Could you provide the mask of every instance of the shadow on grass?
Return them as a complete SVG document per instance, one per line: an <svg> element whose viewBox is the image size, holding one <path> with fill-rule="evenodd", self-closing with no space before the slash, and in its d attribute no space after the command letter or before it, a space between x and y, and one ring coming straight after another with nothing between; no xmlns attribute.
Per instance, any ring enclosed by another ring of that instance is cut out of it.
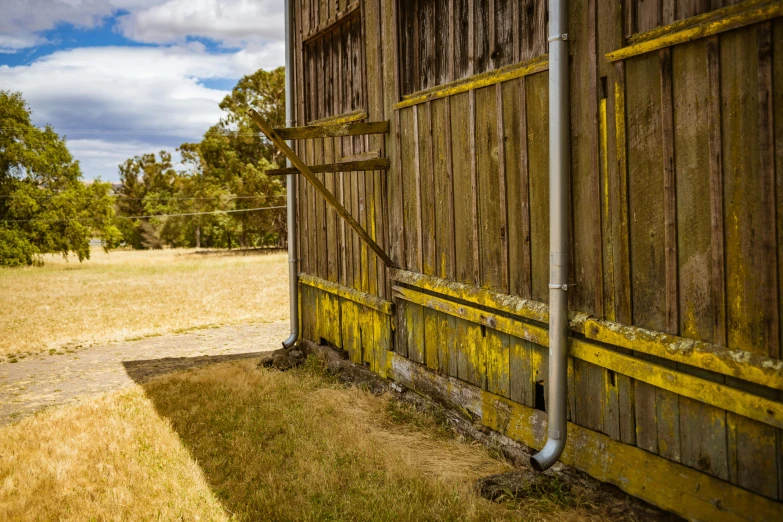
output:
<svg viewBox="0 0 783 522"><path fill-rule="evenodd" d="M251 352L247 353L226 355L167 358L149 360L127 361L123 361L123 365L127 374L138 384L143 384L153 378L179 371L203 367L213 364L241 360L259 358L266 352Z"/></svg>
<svg viewBox="0 0 783 522"><path fill-rule="evenodd" d="M256 369L256 354L125 362L127 374L142 387L161 418L166 419L201 469L211 489L234 520L470 520L507 519L497 513L498 508L477 498L466 486L439 480L389 456L398 454L413 440L408 432L388 439L388 443L378 438L374 422L369 419L385 408L382 399L336 386L314 368L309 367L283 372ZM434 460L448 461L450 456L441 443L425 442L437 453ZM153 378L167 373L210 365L209 371L179 372L160 379ZM235 364L213 364L234 360Z"/></svg>

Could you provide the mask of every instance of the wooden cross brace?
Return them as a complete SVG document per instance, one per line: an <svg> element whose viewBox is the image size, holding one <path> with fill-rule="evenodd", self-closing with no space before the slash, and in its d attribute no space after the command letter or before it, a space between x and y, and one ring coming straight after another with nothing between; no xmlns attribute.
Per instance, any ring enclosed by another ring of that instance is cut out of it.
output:
<svg viewBox="0 0 783 522"><path fill-rule="evenodd" d="M314 174L311 170L285 142L281 137L257 111L251 109L246 113L259 127L262 131L283 153L299 171L323 196L326 200L335 210L340 217L345 220L348 224L384 263L387 267L397 268L393 261L362 227L336 198Z"/></svg>

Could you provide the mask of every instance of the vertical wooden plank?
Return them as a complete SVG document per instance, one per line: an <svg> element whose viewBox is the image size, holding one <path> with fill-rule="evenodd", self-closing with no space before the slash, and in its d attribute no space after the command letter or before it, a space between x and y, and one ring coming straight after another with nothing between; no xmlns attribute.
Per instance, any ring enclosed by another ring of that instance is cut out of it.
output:
<svg viewBox="0 0 783 522"><path fill-rule="evenodd" d="M310 267L312 275L319 275L319 270L320 259L322 252L318 246L318 240L319 234L317 218L318 200L321 195L316 193L314 188L310 186L308 202L309 206L308 213L310 240L309 250L310 254ZM307 140L307 152L308 160L312 165L315 160L314 145L313 140Z"/></svg>
<svg viewBox="0 0 783 522"><path fill-rule="evenodd" d="M664 193L664 209L665 279L666 283L665 290L665 312L666 332L675 335L679 333L678 265L677 248L677 196L676 187L674 111L671 53L671 48L660 49L661 83L661 116Z"/></svg>
<svg viewBox="0 0 783 522"><path fill-rule="evenodd" d="M721 115L723 146L725 253L728 347L768 355L777 350L777 296L774 203L772 199L774 182L769 163L763 156L770 153L771 142L769 134L770 86L770 56L769 23L764 23L725 33L720 38ZM777 480L770 480L777 472L774 428L729 413L729 423L735 427L736 456L729 454L730 464L736 461L736 481L740 486L774 498L778 493Z"/></svg>
<svg viewBox="0 0 783 522"><path fill-rule="evenodd" d="M421 257L422 261L421 268L424 274L431 275L436 275L437 268L436 261L436 205L434 163L434 155L433 116L431 102L424 103L418 113L418 121L419 141L418 145L419 163L419 177L421 193L420 219L421 223Z"/></svg>
<svg viewBox="0 0 783 522"><path fill-rule="evenodd" d="M662 25L662 17L661 0L636 0L636 32L645 32Z"/></svg>
<svg viewBox="0 0 783 522"><path fill-rule="evenodd" d="M539 73L526 78L527 138L528 164L530 185L529 197L530 205L531 282L531 298L537 301L548 302L549 242L549 175L548 152L548 73Z"/></svg>
<svg viewBox="0 0 783 522"><path fill-rule="evenodd" d="M333 246L328 244L327 233L327 209L328 205L323 197L316 197L316 205L317 247L319 252L318 259L318 276L324 279L328 279L328 270L329 252ZM314 142L314 163L322 163L324 160L324 139L316 139ZM329 174L317 174L320 181L324 182Z"/></svg>
<svg viewBox="0 0 783 522"><path fill-rule="evenodd" d="M418 44L417 51L420 56L418 73L421 83L421 89L427 89L436 85L435 54L435 2L431 0L419 0L419 7L417 11L419 46Z"/></svg>
<svg viewBox="0 0 783 522"><path fill-rule="evenodd" d="M403 221L405 245L405 260L403 266L410 270L420 271L418 262L419 256L419 204L416 163L417 154L416 149L414 108L407 108L399 111L400 133L400 154L401 184L400 189L403 195L403 211L401 216Z"/></svg>
<svg viewBox="0 0 783 522"><path fill-rule="evenodd" d="M511 399L524 405L530 407L534 406L533 400L534 396L533 391L533 383L531 363L531 343L515 337L511 337L509 351L510 378L509 389Z"/></svg>
<svg viewBox="0 0 783 522"><path fill-rule="evenodd" d="M453 8L454 6L453 19L454 49L453 80L460 79L466 77L470 74L470 54L469 25L468 0L453 0Z"/></svg>
<svg viewBox="0 0 783 522"><path fill-rule="evenodd" d="M496 122L497 152L492 154L497 156L498 170L498 200L499 204L498 211L500 218L500 275L501 279L500 292L510 294L510 276L508 235L509 237L508 222L508 189L506 176L505 155L505 142L503 138L505 125L504 120L504 111L502 86L499 82L495 87L495 95L497 107Z"/></svg>
<svg viewBox="0 0 783 522"><path fill-rule="evenodd" d="M470 158L471 194L471 209L472 221L471 225L472 237L472 249L473 265L472 284L479 287L480 281L480 269L479 220L478 214L479 208L480 189L478 183L476 147L476 117L477 115L475 90L469 90L468 95L469 127L468 131Z"/></svg>
<svg viewBox="0 0 783 522"><path fill-rule="evenodd" d="M326 243L329 245L327 255L327 279L336 282L338 273L338 261L337 236L337 213L327 204L326 213ZM335 158L333 145L334 141L331 137L324 139L324 162L329 163L335 162ZM331 193L335 193L335 174L327 174L324 178L325 185Z"/></svg>
<svg viewBox="0 0 783 522"><path fill-rule="evenodd" d="M630 267L630 262L628 168L628 155L626 101L626 86L625 61L615 63L614 107L615 111L616 155L616 212L612 212L616 241L613 241L613 257L615 265L613 271L615 279L615 302L617 321L627 324L631 324L632 318L632 289Z"/></svg>
<svg viewBox="0 0 783 522"><path fill-rule="evenodd" d="M520 5L519 20L519 24L518 28L520 45L519 58L520 61L526 61L546 53L547 51L547 0L528 0L524 5Z"/></svg>
<svg viewBox="0 0 783 522"><path fill-rule="evenodd" d="M458 378L486 390L486 346L483 327L456 317L456 337L457 365Z"/></svg>
<svg viewBox="0 0 783 522"><path fill-rule="evenodd" d="M660 331L665 331L665 297L661 290L665 288L664 239L664 186L662 178L661 84L659 57L657 53L651 53L626 61L627 72L628 168L630 213L632 217L630 227L631 276L633 288L633 324Z"/></svg>
<svg viewBox="0 0 783 522"><path fill-rule="evenodd" d="M473 14L474 54L474 67L473 74L477 74L489 70L492 62L490 58L490 33L492 29L492 24L490 16L490 6L494 3L491 1L473 1Z"/></svg>
<svg viewBox="0 0 783 522"><path fill-rule="evenodd" d="M440 85L450 81L450 63L453 50L453 45L450 44L451 30L450 15L449 8L452 2L433 2L434 6L434 24L433 29L435 37L434 45L435 61L434 68L435 70L434 85Z"/></svg>
<svg viewBox="0 0 783 522"><path fill-rule="evenodd" d="M380 25L381 55L382 83L390 92L384 91L383 100L384 119L389 119L391 124L390 133L384 136L385 142L385 151L391 162L391 167L384 178L386 190L386 230L388 245L388 252L393 261L402 267L404 263L404 239L402 225L402 206L399 143L400 139L398 111L393 108L400 95L400 77L397 59L398 54L397 41L398 30L397 21L397 2L381 2L381 21ZM390 279L386 278L387 292L390 292Z"/></svg>
<svg viewBox="0 0 783 522"><path fill-rule="evenodd" d="M455 277L454 242L454 207L451 150L451 129L450 102L448 97L433 101L431 106L432 116L432 128L438 130L432 133L433 162L435 202L434 207L435 259L437 266L436 274L440 277L446 279Z"/></svg>
<svg viewBox="0 0 783 522"><path fill-rule="evenodd" d="M490 54L493 68L498 68L508 64L514 63L514 41L513 32L515 28L514 19L513 4L516 4L511 0L496 0L494 6L494 18L492 22L494 29L494 38L490 45Z"/></svg>
<svg viewBox="0 0 783 522"><path fill-rule="evenodd" d="M508 265L509 293L530 299L531 272L530 267L530 219L528 195L527 140L527 124L525 96L525 78L499 83L502 93L502 137L504 178L506 182L507 216Z"/></svg>
<svg viewBox="0 0 783 522"><path fill-rule="evenodd" d="M711 83L703 80L712 76L708 64L708 45L704 39L672 48L672 77L674 109L674 143L676 143L677 241L680 316L679 321L680 335L713 343L715 338L713 316L716 307L712 290L713 275L711 269L711 201L705 194L710 194L710 100ZM726 423L726 411L683 397L679 397L682 463L727 480L728 474ZM706 372L701 372L701 378L714 378Z"/></svg>
<svg viewBox="0 0 783 522"><path fill-rule="evenodd" d="M573 0L570 4L569 40L573 36L574 42L569 46L573 57L570 62L571 76L570 98L572 102L571 119L571 150L572 236L573 242L571 279L577 284L569 292L569 304L571 308L590 313L597 316L602 316L601 214L595 210L601 208L601 199L598 160L598 107L597 90L596 5L595 0ZM592 390L593 394L600 394L598 390Z"/></svg>
<svg viewBox="0 0 783 522"><path fill-rule="evenodd" d="M407 339L408 357L414 361L423 364L425 363L425 338L424 311L421 305L408 302L405 307L406 321Z"/></svg>
<svg viewBox="0 0 783 522"><path fill-rule="evenodd" d="M409 303L403 300L398 299L396 302L396 327L394 333L394 351L398 354L404 357L408 358L408 334L409 336L407 321L407 307Z"/></svg>
<svg viewBox="0 0 783 522"><path fill-rule="evenodd" d="M439 356L441 340L440 339L440 313L434 310L427 308L423 308L423 336L424 362L429 368L435 371L439 371Z"/></svg>
<svg viewBox="0 0 783 522"><path fill-rule="evenodd" d="M508 398L510 397L510 339L509 335L492 329L487 329L485 341L486 342L487 390L492 393Z"/></svg>
<svg viewBox="0 0 783 522"><path fill-rule="evenodd" d="M419 127L419 105L412 106L413 144L412 152L414 163L414 182L408 189L408 193L415 205L415 214L416 218L415 222L417 243L415 250L417 254L414 259L409 257L409 267L418 272L422 272L423 260L423 242L422 191L421 159L420 148L422 140Z"/></svg>
<svg viewBox="0 0 783 522"><path fill-rule="evenodd" d="M659 290L665 288L664 199L661 116L661 78L660 59L658 53L651 53L626 61L629 201L631 218L630 229L630 243L633 308L633 324L660 331L666 330L665 295ZM663 393L657 395L655 387L637 381L635 390L636 404L636 438L638 446L655 453L659 451L659 434L667 435L670 422L665 422L659 429L658 401L667 398ZM660 412L667 415L671 410L668 401ZM666 450L672 447L667 438L663 443Z"/></svg>
<svg viewBox="0 0 783 522"><path fill-rule="evenodd" d="M453 185L455 240L455 255L456 277L459 282L474 284L474 273L475 269L473 253L473 187L471 181L471 165L473 160L470 148L470 124L468 116L469 108L468 93L461 93L450 98L452 167L453 173Z"/></svg>
<svg viewBox="0 0 783 522"><path fill-rule="evenodd" d="M377 340L375 337L375 324L374 317L376 313L374 310L363 306L359 306L361 317L361 329L363 357L362 361L364 365L375 371L376 363L377 352L376 348L377 344Z"/></svg>
<svg viewBox="0 0 783 522"><path fill-rule="evenodd" d="M500 214L506 208L501 199L498 158L499 152L497 117L497 96L495 86L489 86L476 91L476 106L481 108L476 112L475 132L476 168L478 195L479 254L480 282L482 287L505 292L507 287L504 277L503 265L507 262L503 252L503 245L505 237L505 216ZM501 196L505 200L505 193Z"/></svg>

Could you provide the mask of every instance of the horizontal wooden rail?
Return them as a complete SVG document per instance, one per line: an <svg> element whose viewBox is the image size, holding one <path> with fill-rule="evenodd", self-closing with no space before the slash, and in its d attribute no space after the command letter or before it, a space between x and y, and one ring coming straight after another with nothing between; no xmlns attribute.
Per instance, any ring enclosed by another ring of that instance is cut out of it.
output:
<svg viewBox="0 0 783 522"><path fill-rule="evenodd" d="M674 45L683 43L710 36L777 17L783 16L783 3L778 0L750 0L739 4L730 6L685 19L666 26L632 36L628 41L630 45L606 54L607 61L612 62L629 58Z"/></svg>
<svg viewBox="0 0 783 522"><path fill-rule="evenodd" d="M432 88L407 95L400 102L395 105L394 109L400 109L432 100L461 93L529 75L548 70L548 55L543 55L522 63L510 65L499 69L478 74L468 78L462 79Z"/></svg>
<svg viewBox="0 0 783 522"><path fill-rule="evenodd" d="M389 121L369 122L353 122L334 124L315 125L275 129L275 132L284 140L309 139L317 138L340 137L374 134L384 134L389 132Z"/></svg>
<svg viewBox="0 0 783 522"><path fill-rule="evenodd" d="M678 394L783 429L783 403L764 398L738 389L694 376L663 366L634 358L594 344L575 339L569 339L569 355ZM504 333L544 346L548 346L548 329L468 306L403 287L393 286L394 297L497 330Z"/></svg>
<svg viewBox="0 0 783 522"><path fill-rule="evenodd" d="M272 143L276 145L317 191L321 193L327 202L348 225L357 233L360 238L384 263L387 267L396 268L394 262L326 187L313 173L310 169L286 143L282 138L257 111L250 109L246 112ZM383 122L388 130L388 122ZM316 129L324 129L328 127L316 127ZM345 124L349 125L366 125L364 124Z"/></svg>
<svg viewBox="0 0 783 522"><path fill-rule="evenodd" d="M314 173L325 173L344 172L365 171L388 170L390 166L390 162L388 158L377 158L377 159L358 161L350 161L327 164L311 165L310 170ZM272 169L265 171L266 175L273 176L295 174L299 174L299 170L293 166L288 168Z"/></svg>
<svg viewBox="0 0 783 522"><path fill-rule="evenodd" d="M300 284L306 285L332 294L373 309L390 316L394 314L394 304L379 297L372 294L367 293L307 274L299 274L299 280Z"/></svg>
<svg viewBox="0 0 783 522"><path fill-rule="evenodd" d="M313 126L333 125L360 121L368 118L368 113L362 109L353 111L329 116L307 122L308 125Z"/></svg>
<svg viewBox="0 0 783 522"><path fill-rule="evenodd" d="M614 484L626 492L674 513L696 520L765 521L783 519L783 504L756 494L699 471L569 422L566 448L561 458L564 463L574 466L599 480ZM547 414L451 377L438 376L423 365L390 352L387 358L387 375L398 383L466 413L476 422L537 450L542 449L547 437Z"/></svg>
<svg viewBox="0 0 783 522"><path fill-rule="evenodd" d="M584 335L589 339L640 352L671 361L688 365L783 391L783 361L740 350L731 350L722 346L600 319L578 312L570 312L570 330ZM513 315L541 323L548 323L548 306L544 303L528 300L426 275L395 269L392 273L392 280L438 294L497 310L502 313Z"/></svg>

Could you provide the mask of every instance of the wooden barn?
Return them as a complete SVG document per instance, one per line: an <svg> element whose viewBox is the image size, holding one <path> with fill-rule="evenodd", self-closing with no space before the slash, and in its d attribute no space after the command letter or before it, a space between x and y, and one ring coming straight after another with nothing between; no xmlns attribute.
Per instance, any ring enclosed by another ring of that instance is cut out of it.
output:
<svg viewBox="0 0 783 522"><path fill-rule="evenodd" d="M483 425L539 451L552 438L566 442L560 460L662 508L695 520L783 520L783 2L775 0L568 0L432 0L290 0L288 16L289 127L267 132L271 139L290 143L288 176L294 311L293 337L334 345L382 376L461 409ZM549 241L559 226L565 232L560 251ZM561 402L564 434L552 431ZM563 311L558 324L553 299L562 299ZM564 342L553 341L560 323Z"/></svg>

